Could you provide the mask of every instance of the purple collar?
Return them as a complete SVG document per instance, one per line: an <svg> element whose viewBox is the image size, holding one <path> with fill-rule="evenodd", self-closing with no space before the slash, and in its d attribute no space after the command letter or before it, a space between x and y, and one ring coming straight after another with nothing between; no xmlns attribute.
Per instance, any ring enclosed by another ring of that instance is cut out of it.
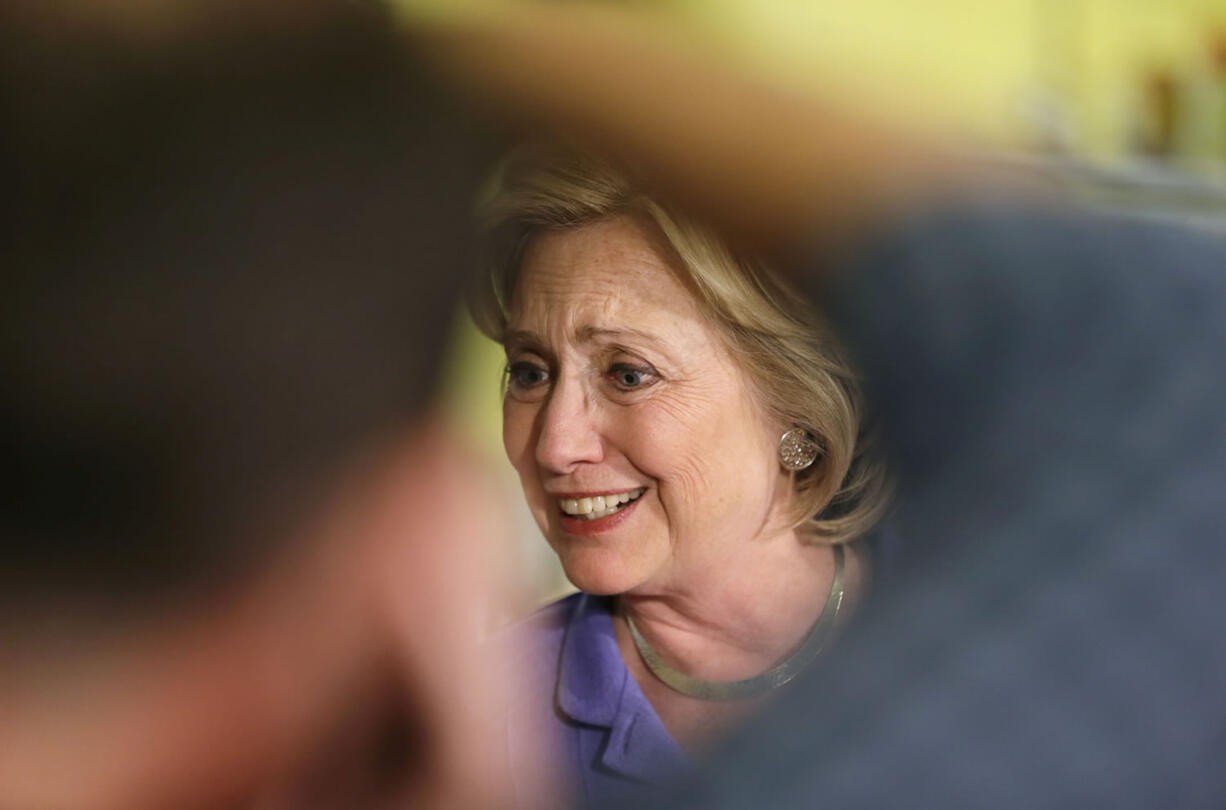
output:
<svg viewBox="0 0 1226 810"><path fill-rule="evenodd" d="M622 660L612 622L612 598L581 594L567 626L560 657L556 702L560 710L576 722L609 729L609 735L600 760L604 767L620 775L650 783L675 778L691 768L689 760L669 734Z"/></svg>

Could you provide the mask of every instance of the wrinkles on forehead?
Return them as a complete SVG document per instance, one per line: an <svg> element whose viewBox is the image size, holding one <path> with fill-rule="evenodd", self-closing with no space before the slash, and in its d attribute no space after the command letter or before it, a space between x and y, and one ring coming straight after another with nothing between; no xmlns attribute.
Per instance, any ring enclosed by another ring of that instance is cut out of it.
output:
<svg viewBox="0 0 1226 810"><path fill-rule="evenodd" d="M508 352L527 348L544 349L560 342L576 345L630 345L651 349L671 358L710 345L713 329L692 292L681 282L685 274L673 265L665 243L636 220L623 215L576 228L542 233L528 245L512 302L505 342Z"/></svg>

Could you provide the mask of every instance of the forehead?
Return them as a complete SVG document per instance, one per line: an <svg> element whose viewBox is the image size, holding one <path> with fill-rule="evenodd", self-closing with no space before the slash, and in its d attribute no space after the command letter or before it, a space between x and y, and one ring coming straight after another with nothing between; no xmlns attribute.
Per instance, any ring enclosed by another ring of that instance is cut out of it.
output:
<svg viewBox="0 0 1226 810"><path fill-rule="evenodd" d="M632 217L619 216L568 229L542 232L527 245L510 307L508 331L555 332L559 330L575 335L595 329L627 329L648 331L666 338L701 324L704 334L709 328L694 293L687 287L664 238Z"/></svg>

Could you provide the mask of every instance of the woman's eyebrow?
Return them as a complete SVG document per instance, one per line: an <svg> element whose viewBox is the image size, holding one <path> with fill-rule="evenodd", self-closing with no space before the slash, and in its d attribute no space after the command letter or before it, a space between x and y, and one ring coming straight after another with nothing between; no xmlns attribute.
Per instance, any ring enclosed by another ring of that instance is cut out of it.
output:
<svg viewBox="0 0 1226 810"><path fill-rule="evenodd" d="M504 334L503 341L504 348L509 350L514 349L538 349L541 344L541 340L535 333L525 330L513 330Z"/></svg>
<svg viewBox="0 0 1226 810"><path fill-rule="evenodd" d="M662 361L671 366L675 366L680 362L668 342L653 333L629 327L600 327L592 325L580 328L577 332L578 340L583 341L617 345L632 352L636 346L649 349L656 362Z"/></svg>
<svg viewBox="0 0 1226 810"><path fill-rule="evenodd" d="M628 338L633 338L659 352L665 357L671 359L668 343L653 333L629 327L604 327L592 325L587 325L578 328L575 333L577 342L600 342L615 343L624 341ZM528 330L517 329L506 332L502 342L506 352L519 351L530 351L546 356L548 352L545 341L537 334Z"/></svg>
<svg viewBox="0 0 1226 810"><path fill-rule="evenodd" d="M633 337L661 348L663 347L663 342L655 334L632 328L614 328L591 326L585 326L577 330L577 337L582 342L590 341L598 339L617 340L628 337Z"/></svg>

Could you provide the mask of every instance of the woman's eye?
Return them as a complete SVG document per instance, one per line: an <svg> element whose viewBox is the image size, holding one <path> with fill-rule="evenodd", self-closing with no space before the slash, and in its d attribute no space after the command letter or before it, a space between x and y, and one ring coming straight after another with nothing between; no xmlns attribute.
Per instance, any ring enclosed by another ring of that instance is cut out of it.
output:
<svg viewBox="0 0 1226 810"><path fill-rule="evenodd" d="M619 364L610 368L610 375L617 386L624 390L641 388L653 382L655 378L653 372L648 368Z"/></svg>
<svg viewBox="0 0 1226 810"><path fill-rule="evenodd" d="M509 386L522 390L532 389L548 381L548 371L543 367L529 362L518 362L510 364L507 368Z"/></svg>

